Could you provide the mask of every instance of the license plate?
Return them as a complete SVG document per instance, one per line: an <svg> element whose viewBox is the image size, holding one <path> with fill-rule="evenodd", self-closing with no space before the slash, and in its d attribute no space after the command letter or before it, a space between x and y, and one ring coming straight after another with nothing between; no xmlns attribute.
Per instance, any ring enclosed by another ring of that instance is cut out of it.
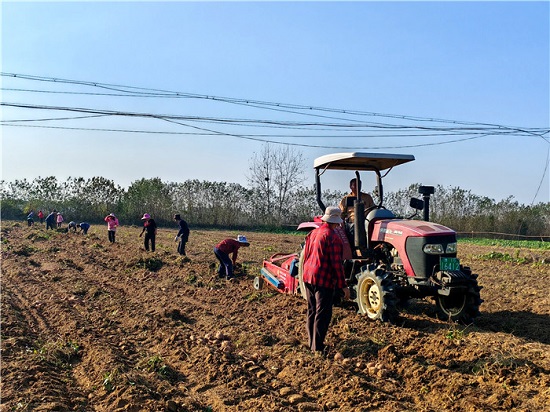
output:
<svg viewBox="0 0 550 412"><path fill-rule="evenodd" d="M458 258L448 257L441 257L440 260L440 270L443 271L456 271L460 270L460 265L459 260Z"/></svg>

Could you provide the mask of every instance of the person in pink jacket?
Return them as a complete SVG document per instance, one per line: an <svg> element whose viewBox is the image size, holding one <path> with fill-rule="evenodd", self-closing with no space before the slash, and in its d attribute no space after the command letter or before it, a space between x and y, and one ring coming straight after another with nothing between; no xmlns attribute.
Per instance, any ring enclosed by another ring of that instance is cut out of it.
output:
<svg viewBox="0 0 550 412"><path fill-rule="evenodd" d="M62 223L64 220L62 214L58 212L57 215L56 220L58 229L59 228L61 228L62 224Z"/></svg>
<svg viewBox="0 0 550 412"><path fill-rule="evenodd" d="M108 234L109 241L114 244L115 240L116 229L119 225L119 222L114 213L110 214L104 218L104 221L107 222Z"/></svg>

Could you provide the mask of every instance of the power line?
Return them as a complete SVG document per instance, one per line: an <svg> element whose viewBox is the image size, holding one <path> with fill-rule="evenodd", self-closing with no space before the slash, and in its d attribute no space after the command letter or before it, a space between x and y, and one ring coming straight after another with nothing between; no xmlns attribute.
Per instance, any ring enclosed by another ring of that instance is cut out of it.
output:
<svg viewBox="0 0 550 412"><path fill-rule="evenodd" d="M44 121L67 120L104 117L108 115L91 115L89 116L82 116L53 118L31 119L17 119L0 121L0 124L7 126L29 127L42 128L51 128L71 130L104 131L111 131L135 133L169 134L178 135L195 135L199 136L218 135L218 133L201 133L149 131L148 130L101 128L73 127L68 127L41 125L37 125L15 124L20 123ZM391 135L383 134L372 134L376 132L365 130L369 133L340 135L328 134L239 134L248 137L293 138L343 138L347 139L356 138L387 138L434 137L434 134L421 133L395 134ZM438 132L437 137L465 136L464 132ZM487 132L471 132L467 135L479 135L486 136ZM501 132L502 135L509 135L513 132Z"/></svg>
<svg viewBox="0 0 550 412"><path fill-rule="evenodd" d="M274 140L264 139L254 135L240 135L223 132L219 132L213 130L190 125L172 120L161 119L173 123L207 132L208 133L190 133L178 132L156 131L135 130L121 129L105 129L76 127L32 125L7 124L4 126L21 127L26 127L52 129L87 131L96 131L113 132L153 134L178 135L209 136L224 136L256 141L264 143L311 148L343 149L346 150L368 150L391 149L420 147L441 145L476 139L487 136L487 134L442 142L392 146L366 146L362 147L354 146L334 146L306 144L282 142ZM288 137L285 134L278 137ZM291 136L294 137L305 137L303 136ZM370 136L360 136L363 137L372 137ZM323 136L314 136L317 137L325 137Z"/></svg>
<svg viewBox="0 0 550 412"><path fill-rule="evenodd" d="M0 124L10 123L17 122L35 122L46 121L69 120L82 119L95 118L107 116L102 114L98 114L96 115L79 116L67 117L47 118L31 119L20 119L4 120L0 121Z"/></svg>
<svg viewBox="0 0 550 412"><path fill-rule="evenodd" d="M161 94L142 94L138 95L133 93L101 93L83 92L65 91L43 90L32 89L10 88L6 88L2 87L0 90L7 91L13 91L34 93L49 94L79 95L88 96L98 96L121 97L150 98L186 98L186 96L171 95Z"/></svg>
<svg viewBox="0 0 550 412"><path fill-rule="evenodd" d="M311 122L282 120L225 118L210 116L182 116L69 107L43 106L19 103L2 103L3 106L40 110L61 111L69 111L84 114L80 116L48 118L3 120L0 124L5 126L134 133L145 133L202 136L224 136L289 146L338 149L396 149L431 146L462 142L489 136L516 137L538 137L550 146L550 128L526 128L479 122L473 122L430 117L393 114L284 103L209 95L113 84L2 72L1 76L24 80L60 85L87 87L104 90L107 92L91 92L68 90L39 90L27 88L1 88L9 92L117 97L169 99L194 99L228 104L296 116L305 116L324 120ZM195 132L170 132L137 130L66 127L29 124L50 121L63 121L112 116L150 118L177 124L195 130ZM276 141L275 138L293 139L298 138L324 138L407 138L418 137L457 138L450 140L406 145L358 147L318 145ZM207 123L229 127L248 127L322 132L315 135L309 134L248 134L223 132L196 125ZM550 155L549 147L545 167L534 198L533 203L538 195L548 170ZM379 122L365 121L364 117L371 117L391 120ZM327 132L338 132L340 135L331 135Z"/></svg>
<svg viewBox="0 0 550 412"><path fill-rule="evenodd" d="M537 197L541 188L543 182L548 170L548 166L550 162L550 147L549 147L547 152L547 156L544 170L543 171L540 182L532 201L531 204L532 205L534 204L535 200Z"/></svg>
<svg viewBox="0 0 550 412"><path fill-rule="evenodd" d="M234 98L165 90L113 84L57 78L12 73L0 72L1 76L35 81L89 86L144 96L165 97L180 97L209 100L250 106L260 108L289 109L307 111L318 111L360 116L364 116L381 117L420 122L447 123L467 125L489 126L507 129L518 129L517 127L501 125L491 123L471 122L438 118L431 118L407 115L387 114L374 112L342 109L337 109L324 107L272 102L249 99Z"/></svg>
<svg viewBox="0 0 550 412"><path fill-rule="evenodd" d="M27 89L13 88L0 88L0 90L29 92L36 93L61 94L95 96L124 97L151 98L201 98L196 95L192 95L175 92L167 92L143 93L135 94L135 92L115 93L97 93ZM277 107L272 107L253 102L249 100L245 102L234 100L224 100L225 98L212 97L203 95L202 97L216 101L224 101L228 103L284 113L296 114L327 119L360 122L358 119L351 119L333 116L329 116L310 113L305 113L294 110L283 109L280 107L297 107L299 106L277 103L269 103ZM507 126L486 124L482 123L463 122L438 119L420 118L416 116L415 120L443 122L458 124L480 125L491 126L499 130L514 132L520 132L541 137L545 134L549 133L549 129L534 129L524 128L520 129ZM378 116L382 116L394 118L401 118L407 120L412 120L412 116L372 114ZM327 111L331 110L349 114L355 114L360 113L348 110L338 109L330 109L322 108L321 110ZM393 125L385 123L376 123L380 126L393 126ZM90 84L99 87L99 83ZM311 107L308 110L318 110ZM88 86L91 85L87 82L83 82ZM130 86L116 86L119 87L132 87ZM308 107L303 105L302 110ZM68 82L73 83L76 81L69 81ZM370 123L372 125L376 124Z"/></svg>
<svg viewBox="0 0 550 412"><path fill-rule="evenodd" d="M213 118L203 118L197 117L160 115L148 113L124 112L109 110L104 110L85 108L50 106L25 104L17 103L0 103L4 106L26 108L31 109L50 110L71 111L89 113L92 115L111 116L123 116L153 118L177 124L198 130L222 136L227 136L247 140L281 145L311 148L321 148L353 150L374 149L392 149L434 146L453 143L481 138L492 134L487 132L472 136L470 131L468 137L442 142L386 146L368 146L364 147L350 146L323 145L292 142L282 142L266 138L262 138L255 136L223 132L192 125L188 123L184 123L180 120L195 121L213 120ZM226 121L234 121L234 119L214 119L219 122ZM425 126L420 129L430 129ZM310 126L313 123L305 123ZM440 130L439 127L434 130ZM270 121L269 124L274 123Z"/></svg>
<svg viewBox="0 0 550 412"><path fill-rule="evenodd" d="M36 105L32 104L3 102L2 106L30 109L61 111L68 111L101 116L119 116L153 118L165 120L178 120L196 122L207 122L211 123L237 126L274 127L308 130L316 130L361 131L370 132L374 130L379 132L384 131L386 136L403 137L403 132L409 132L414 130L425 132L425 136L454 133L456 135L467 135L478 134L489 135L512 134L520 133L516 130L502 130L498 128L444 127L411 126L401 125L383 125L376 123L348 124L344 123L309 122L250 119L221 118L211 117L174 115L118 111L112 110L77 107ZM548 131L537 129L530 130L526 129L521 132L530 135L537 133L548 133Z"/></svg>
<svg viewBox="0 0 550 412"><path fill-rule="evenodd" d="M52 128L72 130L85 130L133 133L144 133L190 135L215 135L292 146L339 149L393 149L440 145L454 143L491 136L526 137L540 137L546 144L550 144L550 128L526 128L479 122L472 122L431 117L392 114L265 101L250 99L235 98L122 85L2 72L1 76L46 83L97 88L109 91L104 93L76 91L42 90L18 88L1 88L6 91L32 93L119 97L195 99L236 105L286 114L313 117L332 121L316 122L258 119L243 119L197 116L182 116L69 107L42 106L22 103L1 103L6 106L40 110L61 110L86 114L81 116L34 119L13 119L0 122L3 126ZM153 118L177 124L198 131L193 133L114 129L82 128L74 128L55 126L16 124L21 123L51 121L61 121L110 116ZM461 137L453 140L428 143L372 147L358 147L315 145L276 141L272 138L320 138L329 136L339 138L396 138L429 137L447 138L456 136ZM320 135L272 134L246 134L222 132L190 123L208 123L226 126L288 129L304 131L332 132L337 131L340 135L335 136L324 133ZM414 123L412 124L397 124L393 123L365 121L361 117L375 117ZM548 169L550 154L550 147L542 178L533 200L534 201L539 192Z"/></svg>

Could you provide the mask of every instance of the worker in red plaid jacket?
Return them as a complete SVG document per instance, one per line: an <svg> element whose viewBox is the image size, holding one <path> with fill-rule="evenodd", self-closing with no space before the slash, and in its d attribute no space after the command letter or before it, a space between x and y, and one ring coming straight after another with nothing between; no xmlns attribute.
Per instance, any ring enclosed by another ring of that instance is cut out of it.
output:
<svg viewBox="0 0 550 412"><path fill-rule="evenodd" d="M303 280L305 284L308 304L307 319L307 329L309 340L309 345L312 351L326 353L324 342L332 316L333 299L336 289L342 289L344 293L344 299L349 299L349 289L346 285L343 267L343 242L334 230L343 222L340 208L335 206L326 207L325 213L321 219L324 223L318 228L309 233L306 239L303 251Z"/></svg>

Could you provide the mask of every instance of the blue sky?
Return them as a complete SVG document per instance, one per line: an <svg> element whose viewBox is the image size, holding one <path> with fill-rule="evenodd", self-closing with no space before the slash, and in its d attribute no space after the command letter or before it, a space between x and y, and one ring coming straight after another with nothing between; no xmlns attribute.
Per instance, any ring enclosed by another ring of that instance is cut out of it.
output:
<svg viewBox="0 0 550 412"><path fill-rule="evenodd" d="M1 2L1 69L3 73L92 82L212 96L422 118L421 126L442 126L426 119L444 119L506 126L522 129L550 129L549 2L96 2ZM197 127L216 131L216 135L136 133L137 131L189 133L198 129L154 118L107 116L86 119L16 122L12 120L75 117L77 113L1 106L2 180L55 175L62 181L71 176L103 176L125 187L139 178L160 177L163 181L206 180L245 184L252 153L262 151L262 142L239 137L245 134L282 135L268 138L286 144L328 147L292 146L305 156L305 184L313 185L313 158L333 152L353 151L339 147L355 148L359 151L414 154L416 161L393 170L385 180L385 191L399 190L413 183L459 187L499 201L510 196L524 204L550 201L549 159L550 135L523 134L482 136L447 144L439 144L462 136L374 136L372 132L355 133L313 130L300 131L310 137L296 137L296 132L282 128L231 126L225 123L193 123ZM33 92L7 89L101 93L109 92L101 88L22 79L2 75L2 103L21 103L32 106L81 107L122 112L222 118L322 122L330 120L203 99L146 98ZM365 114L348 122L360 121L410 126L410 121ZM346 190L350 175L336 173L324 182L328 188ZM135 133L113 132L81 129L126 129ZM329 116L351 119L348 115L330 111ZM363 188L372 189L373 181L366 180ZM57 129L31 126L65 127Z"/></svg>

